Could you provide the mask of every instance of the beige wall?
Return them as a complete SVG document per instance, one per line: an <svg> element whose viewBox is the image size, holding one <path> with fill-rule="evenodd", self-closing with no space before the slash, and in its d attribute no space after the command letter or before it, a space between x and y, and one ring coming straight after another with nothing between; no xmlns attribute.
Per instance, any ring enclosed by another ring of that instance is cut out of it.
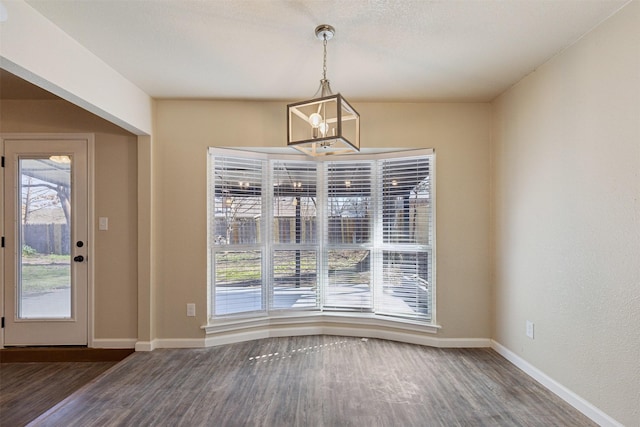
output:
<svg viewBox="0 0 640 427"><path fill-rule="evenodd" d="M65 101L51 100L23 101L19 100L1 100L0 105L0 133L95 133L95 213L96 217L94 266L95 272L95 339L135 340L137 336L137 178L136 136ZM97 219L101 215L109 218L109 231L97 231Z"/></svg>
<svg viewBox="0 0 640 427"><path fill-rule="evenodd" d="M438 336L446 338L486 338L490 337L489 238L489 174L490 104L412 104L363 103L354 105L361 115L362 148L399 147L415 148L424 147L436 149L437 236L437 316L442 328ZM201 326L207 323L206 194L207 146L230 146L285 147L286 108L284 103L266 102L182 101L166 100L157 102L154 166L157 178L154 191L157 219L157 309L159 338L203 338ZM196 303L197 315L194 319L186 317L186 303Z"/></svg>
<svg viewBox="0 0 640 427"><path fill-rule="evenodd" d="M494 102L493 124L495 260L495 340L557 381L625 425L640 426L640 3L635 1L573 46L537 70ZM535 321L535 340L525 337L525 320Z"/></svg>

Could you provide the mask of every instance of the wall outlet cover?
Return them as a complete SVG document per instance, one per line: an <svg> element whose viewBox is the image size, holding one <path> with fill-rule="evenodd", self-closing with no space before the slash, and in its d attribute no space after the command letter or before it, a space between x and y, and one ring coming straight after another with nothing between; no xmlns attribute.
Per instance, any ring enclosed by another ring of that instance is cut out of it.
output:
<svg viewBox="0 0 640 427"><path fill-rule="evenodd" d="M526 334L528 338L534 339L534 323L530 321L526 321Z"/></svg>
<svg viewBox="0 0 640 427"><path fill-rule="evenodd" d="M187 306L187 316L190 317L195 317L196 315L196 311L195 304L193 303L188 303Z"/></svg>

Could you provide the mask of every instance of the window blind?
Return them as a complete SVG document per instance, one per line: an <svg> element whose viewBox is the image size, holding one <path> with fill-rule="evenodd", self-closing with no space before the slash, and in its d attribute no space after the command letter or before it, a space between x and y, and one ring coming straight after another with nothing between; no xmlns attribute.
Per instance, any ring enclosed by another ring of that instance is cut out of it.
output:
<svg viewBox="0 0 640 427"><path fill-rule="evenodd" d="M276 156L253 153L244 158L235 150L212 149L210 161L209 211L210 269L213 317L267 313L286 310L310 310L359 311L433 322L433 265L434 241L433 154L422 151L374 155L347 156L318 162L299 156Z"/></svg>
<svg viewBox="0 0 640 427"><path fill-rule="evenodd" d="M430 240L431 203L430 196L430 170L428 157L380 160L381 170L383 240L386 245L395 243L428 245Z"/></svg>
<svg viewBox="0 0 640 427"><path fill-rule="evenodd" d="M377 300L376 312L393 315L419 318L420 317L426 318L430 317L431 297L431 289L429 285L429 268L428 261L429 255L428 251L420 251L382 250L382 281L383 285L381 297Z"/></svg>
<svg viewBox="0 0 640 427"><path fill-rule="evenodd" d="M259 160L228 157L215 158L212 178L214 195L213 200L214 222L213 235L209 237L214 244L223 245L232 245L255 244L261 241L262 196L263 162Z"/></svg>
<svg viewBox="0 0 640 427"><path fill-rule="evenodd" d="M226 315L247 312L260 311L264 309L262 277L261 271L262 263L262 255L260 251L215 251L214 256L214 278L215 282L214 311L216 315Z"/></svg>
<svg viewBox="0 0 640 427"><path fill-rule="evenodd" d="M327 212L328 216L327 233L326 239L329 244L362 244L371 242L371 201L372 181L371 172L373 162L343 161L326 163Z"/></svg>
<svg viewBox="0 0 640 427"><path fill-rule="evenodd" d="M303 309L316 308L318 304L317 273L317 250L279 250L273 250L271 300L270 309Z"/></svg>
<svg viewBox="0 0 640 427"><path fill-rule="evenodd" d="M283 243L308 244L317 242L317 196L316 191L317 185L317 166L315 162L287 161L274 161L272 167L273 195L273 227L272 240L274 244Z"/></svg>
<svg viewBox="0 0 640 427"><path fill-rule="evenodd" d="M325 241L327 245L326 255L328 272L327 288L325 289L323 305L325 309L335 309L365 311L371 311L373 302L371 283L372 276L370 266L370 245L372 241L371 225L372 203L372 170L374 163L370 161L332 161L326 163L327 213L327 223Z"/></svg>
<svg viewBox="0 0 640 427"><path fill-rule="evenodd" d="M432 239L431 156L405 157L379 160L379 181L382 197L381 203L382 241L382 288L376 301L376 312L398 316L431 319L431 308L432 282L431 269L428 261L432 252L430 246Z"/></svg>
<svg viewBox="0 0 640 427"><path fill-rule="evenodd" d="M211 274L214 285L212 295L213 314L218 316L266 310L263 278L264 250L263 221L264 216L263 185L264 161L259 159L222 156L213 158L212 175L210 179L210 189L213 214L213 225L210 229Z"/></svg>

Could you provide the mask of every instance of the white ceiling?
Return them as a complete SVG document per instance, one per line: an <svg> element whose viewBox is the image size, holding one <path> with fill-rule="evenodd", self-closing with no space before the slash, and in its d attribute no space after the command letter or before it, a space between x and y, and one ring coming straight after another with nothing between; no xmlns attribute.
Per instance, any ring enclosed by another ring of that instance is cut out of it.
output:
<svg viewBox="0 0 640 427"><path fill-rule="evenodd" d="M30 5L144 91L155 98L194 98L295 100L313 96L322 75L322 42L315 38L314 29L319 24L330 24L336 28L336 35L328 44L328 76L334 92L339 92L352 101L489 101L598 25L626 4L628 0L344 0L26 0Z"/></svg>

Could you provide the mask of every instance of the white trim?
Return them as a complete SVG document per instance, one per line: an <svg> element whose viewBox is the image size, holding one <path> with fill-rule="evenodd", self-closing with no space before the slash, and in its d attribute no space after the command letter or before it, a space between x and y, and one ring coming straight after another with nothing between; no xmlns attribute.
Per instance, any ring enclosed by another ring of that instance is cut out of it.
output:
<svg viewBox="0 0 640 427"><path fill-rule="evenodd" d="M77 135L86 137L87 145L87 223L88 228L87 233L88 270L87 305L87 345L90 347L95 347L95 253L95 234L94 230L95 222L94 214L95 210L95 134L79 134Z"/></svg>
<svg viewBox="0 0 640 427"><path fill-rule="evenodd" d="M12 132L10 133L0 133L0 139L2 143L2 156L4 156L5 140L43 140L47 141L64 140L80 140L86 141L87 155L86 171L87 187L86 203L87 207L87 234L88 246L87 250L89 262L87 268L87 297L86 301L87 307L87 334L86 338L87 346L91 348L95 346L94 330L95 320L95 273L93 260L95 255L94 230L95 221L94 217L95 203L94 191L95 187L95 133L56 133ZM4 228L4 170L0 182L2 189L3 202L0 206L2 210L1 220L2 235L6 236ZM4 308L4 274L2 274L0 292L0 311L5 317ZM0 336L0 348L4 348L4 328ZM2 267L4 272L4 262L5 254L2 252Z"/></svg>
<svg viewBox="0 0 640 427"><path fill-rule="evenodd" d="M555 380L510 350L494 340L491 340L491 348L535 380L586 416L601 426L606 427L624 427L623 425L589 402Z"/></svg>
<svg viewBox="0 0 640 427"><path fill-rule="evenodd" d="M135 342L135 351L138 352L152 351L156 349L160 349L164 348L168 349L193 348L203 348L207 346L204 338L182 339L184 338L169 338L165 339L157 339L150 341L139 341Z"/></svg>
<svg viewBox="0 0 640 427"><path fill-rule="evenodd" d="M1 167L0 176L0 236L6 237L5 230L5 185L5 169ZM5 249L0 247L0 273L0 298L0 317L5 317L5 266L4 262L5 256ZM0 133L0 156L4 157L5 153L5 148L4 135ZM0 328L0 348L4 348L5 337L4 339L5 332L5 328Z"/></svg>
<svg viewBox="0 0 640 427"><path fill-rule="evenodd" d="M302 325L329 326L341 325L346 327L397 330L422 334L427 333L434 334L440 329L439 325L422 323L423 322L366 313L334 312L324 312L311 311L307 312L285 313L278 315L272 315L268 317L245 317L230 319L220 319L202 327L207 334L225 333L258 328L295 328Z"/></svg>
<svg viewBox="0 0 640 427"><path fill-rule="evenodd" d="M155 348L205 348L205 339L201 338L186 339L182 338L171 338L167 339L158 339L154 340Z"/></svg>
<svg viewBox="0 0 640 427"><path fill-rule="evenodd" d="M94 339L92 345L90 346L91 348L112 349L134 349L138 341L134 338L116 338L114 339Z"/></svg>
<svg viewBox="0 0 640 427"><path fill-rule="evenodd" d="M208 153L215 156L246 157L256 159L296 161L294 160L309 161L319 163L327 161L336 161L335 157L329 156L311 157L294 150L290 147L277 148L267 147L246 147L210 146L208 149ZM358 153L350 154L347 156L349 160L373 160L384 154L384 159L391 159L409 157L414 156L431 155L435 153L434 148L384 148L382 149L363 149Z"/></svg>
<svg viewBox="0 0 640 427"><path fill-rule="evenodd" d="M155 341L137 341L135 344L134 348L136 352L139 352L152 351L156 348Z"/></svg>
<svg viewBox="0 0 640 427"><path fill-rule="evenodd" d="M313 335L330 335L375 338L409 343L442 348L482 348L491 346L490 338L440 338L433 336L440 329L439 325L421 323L404 319L396 319L373 315L344 313L314 313L307 313L287 314L275 317L251 318L242 318L209 324L202 327L207 334L204 346L208 347L272 337Z"/></svg>
<svg viewBox="0 0 640 427"><path fill-rule="evenodd" d="M437 183L437 168L436 153L434 148L431 153L432 157L432 161L430 163L430 173L431 181L430 186L431 208L431 237L432 239L430 243L431 251L431 318L432 322L437 323L437 263L437 232L438 224L436 215L437 211L437 195L436 191Z"/></svg>
<svg viewBox="0 0 640 427"><path fill-rule="evenodd" d="M57 95L78 106L137 135L150 135L152 131L153 101L151 97L87 49L24 1L4 2L10 19L2 23L0 30L0 64L2 68L31 83ZM77 76L88 76L83 79Z"/></svg>
<svg viewBox="0 0 640 427"><path fill-rule="evenodd" d="M333 308L326 299L329 254L333 249L367 251L372 260L368 269L370 275L371 299L363 309L377 314L400 315L403 309L390 306L388 311L383 309L380 304L383 288L381 280L384 267L381 263L384 251L404 251L427 255L428 271L426 279L429 288L426 299L431 317L424 316L426 321L435 322L433 308L436 275L433 268L435 263L434 240L435 234L434 213L436 209L432 195L425 223L419 226L428 228L428 242L396 243L385 243L382 230L384 211L382 178L386 173L388 159L398 159L408 167L415 161L426 162L428 167L423 179L430 176L433 183L435 157L433 149L419 149L389 152L384 158L379 154L348 155L348 159L331 160L347 167L358 159L367 165L367 173L361 176L370 184L371 223L368 227L371 239L364 242L352 242L330 243L327 236L328 193L327 186L332 187L328 163L320 164L317 158L311 160L299 155L281 155L227 148L209 147L207 184L208 228L213 230L216 204L221 203L219 186L238 179L232 171L228 177L224 159L230 159L234 163L246 163L243 169L251 169L252 176L262 170L262 188L271 191L277 172L276 163L315 165L315 182L318 188L316 195L317 243L295 244L299 250L316 250L316 307L329 310ZM229 242L214 246L209 240L207 249L208 313L216 315L217 282L212 272L216 270L217 254L232 250L261 251L262 293L261 306L250 307L256 312L273 313L272 302L274 285L272 256L268 256L281 247L291 248L291 244L273 243L272 236L274 219L273 198L267 192L255 190L254 199L260 194L261 202L260 230L264 230L262 242L241 244ZM351 177L354 172L339 169L335 177L340 182ZM241 305L244 297L238 297L233 305ZM312 179L313 175L310 171L307 179ZM238 153L235 157L228 153ZM353 309L360 309L356 304Z"/></svg>
<svg viewBox="0 0 640 427"><path fill-rule="evenodd" d="M201 348L205 347L205 343L204 338L163 338L154 340L157 348Z"/></svg>

